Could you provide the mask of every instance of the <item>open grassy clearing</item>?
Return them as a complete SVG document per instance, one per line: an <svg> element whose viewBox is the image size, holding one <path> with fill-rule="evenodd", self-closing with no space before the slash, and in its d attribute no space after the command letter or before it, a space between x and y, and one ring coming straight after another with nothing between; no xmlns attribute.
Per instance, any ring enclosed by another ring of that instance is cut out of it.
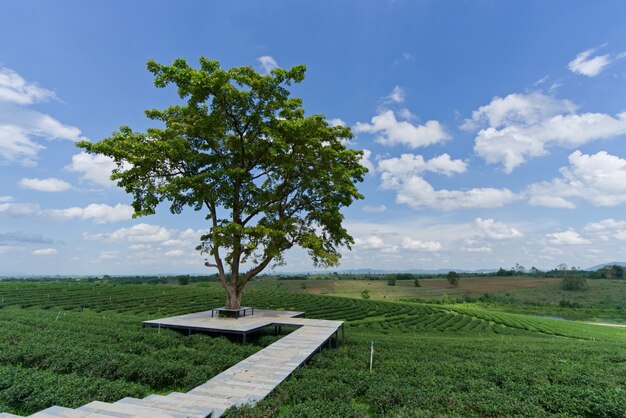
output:
<svg viewBox="0 0 626 418"><path fill-rule="evenodd" d="M346 343L338 349L326 350L297 372L258 406L229 412L230 416L498 416L505 415L548 416L556 414L590 416L626 416L626 330L538 318L483 309L474 305L434 305L340 298L289 292L282 286L268 284L246 291L245 302L260 308L305 310L308 317L348 320ZM106 400L172 390L184 390L207 379L276 337L263 335L257 344L242 346L224 339L198 335L188 337L172 332L138 328L142 319L203 310L223 303L223 292L216 286L111 285L0 283L0 360L0 408L6 411L29 413L51 404L74 405L97 399ZM369 342L375 341L375 370L368 372Z"/></svg>
<svg viewBox="0 0 626 418"><path fill-rule="evenodd" d="M534 289L519 289L511 293L512 300L519 304L535 305L536 304L559 304L560 300L565 300L576 303L583 307L608 308L616 306L624 305L626 301L626 280L620 280L596 279L598 280L586 280L590 289L583 291L568 291L560 289L560 281L553 281L540 288Z"/></svg>
<svg viewBox="0 0 626 418"><path fill-rule="evenodd" d="M445 304L470 302L485 309L539 316L552 316L575 320L601 322L626 323L626 280L588 280L589 289L584 291L565 291L560 288L560 279L548 278L510 277L485 277L483 278L462 278L458 287L451 287L445 279L420 279L420 287L415 287L412 281L396 281L396 286L389 286L385 280L276 280L267 282L292 292L356 298L360 299L362 290L368 290L371 299L441 303ZM563 308L562 303L571 305ZM264 285L258 282L257 286Z"/></svg>
<svg viewBox="0 0 626 418"><path fill-rule="evenodd" d="M535 288L550 284L558 286L559 279L555 279L520 277L506 277L502 278L488 277L481 277L477 278L462 278L458 287L451 287L446 279L419 279L420 287L416 287L413 280L397 280L395 286L389 286L386 280L280 280L271 279L261 282L251 283L251 286L264 286L268 284L278 285L290 291L313 295L317 294L361 298L361 291L368 290L371 299L382 300L421 299L425 301L435 299L439 300L445 295L458 297L466 295L480 295L485 293L502 292L510 292L518 289Z"/></svg>

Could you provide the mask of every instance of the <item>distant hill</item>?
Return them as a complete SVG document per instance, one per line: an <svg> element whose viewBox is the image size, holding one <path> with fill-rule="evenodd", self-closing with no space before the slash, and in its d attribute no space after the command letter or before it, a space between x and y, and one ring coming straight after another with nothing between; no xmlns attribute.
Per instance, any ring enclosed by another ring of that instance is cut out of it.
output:
<svg viewBox="0 0 626 418"><path fill-rule="evenodd" d="M497 271L499 269L481 269L477 270L457 269L450 268L448 269L419 269L397 270L373 269L357 269L335 270L321 270L306 272L290 273L292 272L284 272L276 273L281 275L300 274L330 274L334 273L343 274L396 274L400 273L423 274L445 274L450 271L454 271L460 273L476 273L480 274L485 273L492 273Z"/></svg>
<svg viewBox="0 0 626 418"><path fill-rule="evenodd" d="M590 267L585 270L590 271L596 271L606 266L611 265L618 265L624 267L626 267L626 262L610 262L608 263L600 264Z"/></svg>

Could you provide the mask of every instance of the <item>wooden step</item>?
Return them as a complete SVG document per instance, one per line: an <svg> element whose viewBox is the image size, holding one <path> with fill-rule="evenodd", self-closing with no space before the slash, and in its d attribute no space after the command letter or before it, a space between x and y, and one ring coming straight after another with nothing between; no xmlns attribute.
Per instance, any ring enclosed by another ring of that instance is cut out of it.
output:
<svg viewBox="0 0 626 418"><path fill-rule="evenodd" d="M1 412L0 414L0 418L24 418L24 416L16 415L9 413L5 412Z"/></svg>
<svg viewBox="0 0 626 418"><path fill-rule="evenodd" d="M28 416L28 418L87 418L85 417L94 418L110 418L110 416L91 413L65 407L59 406L53 406Z"/></svg>
<svg viewBox="0 0 626 418"><path fill-rule="evenodd" d="M170 413L156 408L135 406L134 405L114 404L107 403L105 402L95 401L78 408L76 409L80 411L91 412L99 414L121 418L186 418L185 414ZM91 418L89 415L85 418Z"/></svg>
<svg viewBox="0 0 626 418"><path fill-rule="evenodd" d="M186 393L173 392L165 396L169 398L181 399L186 402L194 406L206 406L210 407L226 409L234 404L228 400L222 397L201 394L201 395Z"/></svg>
<svg viewBox="0 0 626 418"><path fill-rule="evenodd" d="M205 418L211 414L213 408L206 408L190 406L183 401L158 395L153 395L153 397L149 399L139 399L128 397L117 401L116 404L121 403L130 405L143 406L160 409L168 412L180 413L184 414L188 418Z"/></svg>
<svg viewBox="0 0 626 418"><path fill-rule="evenodd" d="M203 395L199 395L201 396L186 393L172 392L166 397L179 399L187 404L195 406L203 406L212 408L214 414L210 417L218 417L222 415L225 410L234 405L234 403L227 400Z"/></svg>

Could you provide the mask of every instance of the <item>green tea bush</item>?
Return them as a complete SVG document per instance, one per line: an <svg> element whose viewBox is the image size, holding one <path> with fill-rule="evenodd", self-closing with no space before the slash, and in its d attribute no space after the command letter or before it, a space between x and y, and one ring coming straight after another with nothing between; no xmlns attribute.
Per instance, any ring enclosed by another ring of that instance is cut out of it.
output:
<svg viewBox="0 0 626 418"><path fill-rule="evenodd" d="M243 302L258 308L306 311L307 317L346 320L346 343L315 356L255 407L248 406L228 411L230 417L301 416L348 417L377 416L595 416L622 417L626 415L626 334L623 330L487 310L473 305L397 303L291 293L275 286L247 290ZM206 310L223 304L223 291L216 286L189 286L38 283L0 283L0 300L6 300L0 309L0 409L28 414L55 404L75 407L96 399L111 401L127 396L141 397L153 392L187 391L279 338L264 333L245 346L222 337L180 334L169 330L140 329L140 320ZM370 341L374 340L374 371L369 371Z"/></svg>

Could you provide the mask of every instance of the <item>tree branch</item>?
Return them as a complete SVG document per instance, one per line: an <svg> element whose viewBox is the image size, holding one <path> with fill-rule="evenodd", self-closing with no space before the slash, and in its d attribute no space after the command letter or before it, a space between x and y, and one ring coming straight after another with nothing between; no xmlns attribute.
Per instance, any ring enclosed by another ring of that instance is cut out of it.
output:
<svg viewBox="0 0 626 418"><path fill-rule="evenodd" d="M271 256L266 257L261 263L252 269L245 273L244 278L244 283L245 283L261 272L272 260L274 258Z"/></svg>

